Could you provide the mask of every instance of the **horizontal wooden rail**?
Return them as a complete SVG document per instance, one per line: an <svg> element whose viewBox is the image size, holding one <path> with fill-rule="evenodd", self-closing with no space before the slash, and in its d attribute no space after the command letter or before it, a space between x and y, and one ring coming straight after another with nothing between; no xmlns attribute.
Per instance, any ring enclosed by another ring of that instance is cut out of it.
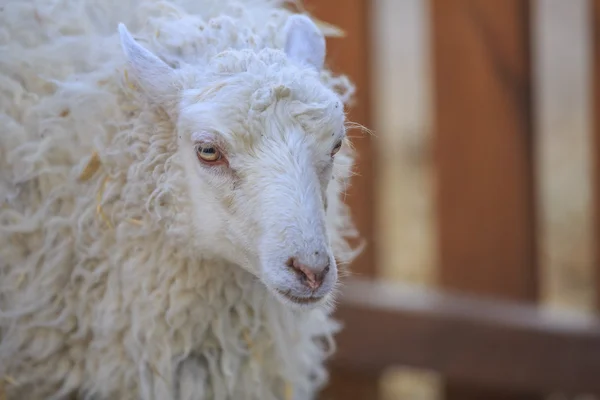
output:
<svg viewBox="0 0 600 400"><path fill-rule="evenodd" d="M600 320L584 315L554 312L531 306L494 300L488 300L372 282L353 280L345 284L337 315L345 327L337 337L338 347L334 364L346 369L374 373L392 366L409 366L434 370L449 378L484 386L532 391L543 393L558 392L576 394L600 394Z"/></svg>

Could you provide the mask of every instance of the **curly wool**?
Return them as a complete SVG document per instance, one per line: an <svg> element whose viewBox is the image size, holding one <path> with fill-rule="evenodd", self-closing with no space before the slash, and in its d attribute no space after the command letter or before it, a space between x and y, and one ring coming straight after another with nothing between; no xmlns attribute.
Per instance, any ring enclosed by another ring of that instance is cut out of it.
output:
<svg viewBox="0 0 600 400"><path fill-rule="evenodd" d="M6 3L0 12L0 373L13 379L6 389L9 399L62 399L72 395L97 399L310 399L328 378L323 362L333 348L332 336L338 328L327 310L292 311L273 298L261 282L238 266L213 258L200 258L184 245L191 228L184 212L185 184L182 167L174 159L176 144L172 124L163 112L142 100L128 78L116 31L117 22L124 22L147 48L175 67L181 61L200 64L229 48L258 50L282 47L281 28L290 12L277 0L246 0L243 4L229 0L171 1L143 0L21 0ZM355 235L345 207L338 197L346 185L352 160L347 152L336 164L327 217L333 247L339 260L348 260L353 254L344 238ZM347 102L353 89L347 79L322 71L322 80Z"/></svg>

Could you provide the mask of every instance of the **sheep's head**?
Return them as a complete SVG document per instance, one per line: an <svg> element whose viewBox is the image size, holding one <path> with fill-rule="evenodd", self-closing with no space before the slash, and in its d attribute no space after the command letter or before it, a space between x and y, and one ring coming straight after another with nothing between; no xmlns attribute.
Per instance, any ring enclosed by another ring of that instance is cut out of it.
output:
<svg viewBox="0 0 600 400"><path fill-rule="evenodd" d="M205 65L173 68L134 41L124 26L120 26L121 41L129 63L129 69L149 98L162 105L175 122L179 156L187 175L190 210L189 217L194 231L192 244L201 254L224 258L243 267L256 276L286 305L308 308L327 304L337 283L338 271L331 247L326 218L329 197L338 195L330 190L336 155L345 141L345 117L342 103L337 95L322 83L319 73L325 59L325 39L313 22L305 16L290 16L286 26L284 50L229 50L215 56Z"/></svg>

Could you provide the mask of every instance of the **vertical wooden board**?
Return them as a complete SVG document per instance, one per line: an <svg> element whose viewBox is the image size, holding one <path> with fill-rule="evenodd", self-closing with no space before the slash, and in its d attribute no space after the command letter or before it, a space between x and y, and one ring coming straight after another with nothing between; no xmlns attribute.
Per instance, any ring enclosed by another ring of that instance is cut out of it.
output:
<svg viewBox="0 0 600 400"><path fill-rule="evenodd" d="M348 120L370 127L370 58L369 0L344 0L343 6L339 0L303 0L306 10L319 19L337 26L344 30L346 36L342 38L329 38L327 44L327 64L334 72L347 75L356 87L353 105L348 110ZM374 160L372 138L366 133L356 131L349 132L356 152L356 165L354 169L356 173L352 180L345 200L350 207L355 224L366 247L362 253L350 266L351 276L372 277L376 274L374 239L374 204ZM319 398L326 400L377 400L379 381L378 376L369 376L353 371L334 369L331 373L330 383Z"/></svg>
<svg viewBox="0 0 600 400"><path fill-rule="evenodd" d="M600 0L592 0L590 5L592 9L591 17L592 31L592 49L593 53L591 70L593 82L592 110L593 126L593 145L594 150L592 154L593 159L594 199L595 234L596 296L596 309L600 312Z"/></svg>
<svg viewBox="0 0 600 400"><path fill-rule="evenodd" d="M537 296L535 244L534 178L529 35L529 2L521 0L490 1L486 0L433 0L432 5L435 96L435 127L434 149L436 158L439 229L440 275L441 283L450 288L478 294L533 301Z"/></svg>
<svg viewBox="0 0 600 400"><path fill-rule="evenodd" d="M431 0L435 127L434 140L437 187L439 282L446 289L499 298L534 301L538 292L535 243L533 131L530 52L530 3L526 0ZM528 394L501 392L466 386L460 382L447 382L446 395L447 400L533 399L538 397Z"/></svg>

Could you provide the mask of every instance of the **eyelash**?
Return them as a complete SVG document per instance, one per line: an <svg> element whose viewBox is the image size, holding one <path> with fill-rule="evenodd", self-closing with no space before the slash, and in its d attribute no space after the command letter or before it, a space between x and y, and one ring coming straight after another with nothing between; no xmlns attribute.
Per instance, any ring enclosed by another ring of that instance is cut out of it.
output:
<svg viewBox="0 0 600 400"><path fill-rule="evenodd" d="M341 138L335 145L331 152L331 156L332 158L338 153L341 148L343 144L343 140Z"/></svg>

